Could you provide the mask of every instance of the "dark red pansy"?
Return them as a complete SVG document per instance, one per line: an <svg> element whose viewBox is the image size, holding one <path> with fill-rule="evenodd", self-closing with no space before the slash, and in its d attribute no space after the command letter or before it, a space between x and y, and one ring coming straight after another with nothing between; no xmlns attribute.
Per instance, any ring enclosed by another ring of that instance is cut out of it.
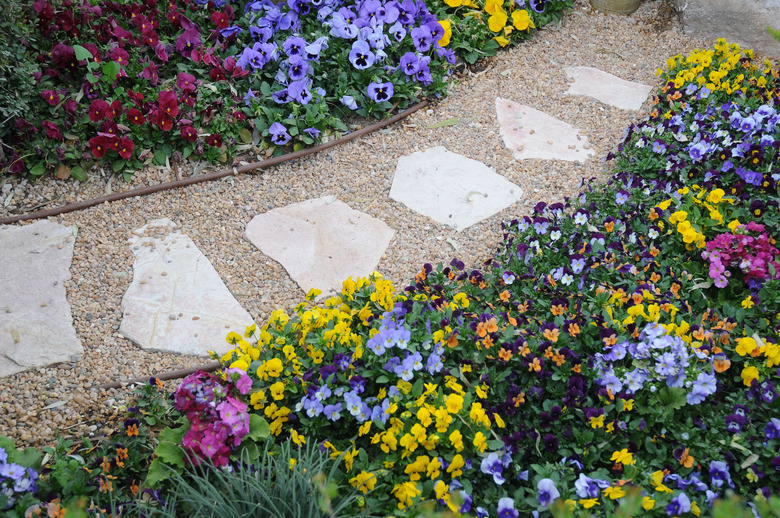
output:
<svg viewBox="0 0 780 518"><path fill-rule="evenodd" d="M222 136L218 134L214 134L216 135L211 135L206 139L207 144L213 147L220 148L222 145Z"/></svg>
<svg viewBox="0 0 780 518"><path fill-rule="evenodd" d="M107 120L102 123L100 131L108 135L114 136L118 135L118 127L116 123L110 120Z"/></svg>
<svg viewBox="0 0 780 518"><path fill-rule="evenodd" d="M57 92L53 90L44 90L40 95L45 99L47 103L53 106L59 103L60 98Z"/></svg>
<svg viewBox="0 0 780 518"><path fill-rule="evenodd" d="M157 121L157 125L164 131L168 131L172 129L173 125L173 120L167 113L161 112L159 116Z"/></svg>
<svg viewBox="0 0 780 518"><path fill-rule="evenodd" d="M145 44L151 48L155 48L159 43L159 37L157 33L153 30L149 30L142 33L142 38Z"/></svg>
<svg viewBox="0 0 780 518"><path fill-rule="evenodd" d="M212 22L216 25L218 29L226 29L229 25L229 21L227 15L221 12L213 12L211 16Z"/></svg>
<svg viewBox="0 0 780 518"><path fill-rule="evenodd" d="M177 116L179 112L178 99L176 93L172 91L168 91L164 90L159 93L158 100L160 110L172 118Z"/></svg>
<svg viewBox="0 0 780 518"><path fill-rule="evenodd" d="M118 145L117 150L119 154L122 158L128 159L132 156L135 144L131 139L127 138L118 139Z"/></svg>
<svg viewBox="0 0 780 518"><path fill-rule="evenodd" d="M101 136L90 138L89 143L90 150L96 158L102 158L105 154L108 149L108 141L105 137Z"/></svg>
<svg viewBox="0 0 780 518"><path fill-rule="evenodd" d="M117 46L110 54L110 58L121 66L124 67L128 65L129 61L129 56L128 52L121 48Z"/></svg>
<svg viewBox="0 0 780 518"><path fill-rule="evenodd" d="M53 140L62 141L63 137L56 123L49 121L43 121L42 125L45 131L48 138Z"/></svg>
<svg viewBox="0 0 780 518"><path fill-rule="evenodd" d="M190 142L194 142L197 137L197 131L193 126L189 125L181 126L181 135L183 139Z"/></svg>
<svg viewBox="0 0 780 518"><path fill-rule="evenodd" d="M106 117L111 120L112 120L118 116L122 113L122 103L118 100L114 100L110 105L106 112Z"/></svg>
<svg viewBox="0 0 780 518"><path fill-rule="evenodd" d="M136 125L140 125L145 122L145 118L142 112L135 108L131 108L127 114L127 118L129 122Z"/></svg>
<svg viewBox="0 0 780 518"><path fill-rule="evenodd" d="M100 99L95 99L90 105L89 112L89 116L90 120L94 122L98 122L104 119L110 107L108 103Z"/></svg>

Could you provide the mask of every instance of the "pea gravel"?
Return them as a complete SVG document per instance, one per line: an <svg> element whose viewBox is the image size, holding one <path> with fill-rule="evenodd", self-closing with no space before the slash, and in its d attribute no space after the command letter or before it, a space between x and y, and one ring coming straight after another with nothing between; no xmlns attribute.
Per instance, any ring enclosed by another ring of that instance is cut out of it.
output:
<svg viewBox="0 0 780 518"><path fill-rule="evenodd" d="M76 330L86 352L79 363L54 365L0 379L0 432L25 445L51 444L59 436L100 436L111 431L128 400L129 389L96 390L99 384L194 366L210 360L204 358L145 352L117 334L121 319L121 300L132 279L132 253L126 242L131 232L156 218L171 217L210 260L231 292L260 325L276 307L291 310L304 294L280 266L242 238L244 227L255 214L305 200L332 194L352 207L384 221L397 232L377 268L401 290L425 262L448 262L455 256L473 268L489 257L501 238L500 222L527 214L538 201L554 202L576 194L581 178L605 178L604 156L616 146L626 127L649 113L649 100L638 113L621 110L588 98L563 95L570 84L563 69L568 66L592 66L631 81L657 86L655 72L671 55L710 45L684 36L678 21L670 12L670 0L646 0L632 16L611 16L594 12L587 0L575 0L575 9L559 24L538 32L530 41L490 59L483 71L465 70L453 76L448 97L386 129L344 145L258 172L113 203L55 217L51 220L79 227L67 291ZM388 198L397 160L401 156L440 145L488 165L525 190L525 200L461 232L446 228ZM586 136L597 154L586 163L514 159L500 138L494 104L498 96L534 107L574 125ZM0 205L13 194L7 206L0 208L1 217L53 207L123 190L199 174L204 165L188 162L169 170L153 169L140 173L129 183L94 169L86 185L47 177L33 186L13 177L2 180ZM427 126L455 117L458 125L433 128Z"/></svg>

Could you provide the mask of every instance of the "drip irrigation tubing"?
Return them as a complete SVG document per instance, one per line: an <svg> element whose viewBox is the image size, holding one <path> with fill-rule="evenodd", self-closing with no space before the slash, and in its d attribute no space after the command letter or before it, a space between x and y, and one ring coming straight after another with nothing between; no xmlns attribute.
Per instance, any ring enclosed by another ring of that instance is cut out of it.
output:
<svg viewBox="0 0 780 518"><path fill-rule="evenodd" d="M372 133L398 121L429 105L428 100L423 100L402 112L388 118L347 134L340 138L313 147L261 161L251 163L238 167L226 168L206 175L189 177L103 196L70 204L55 208L0 219L0 225L16 223L22 221L40 219L80 210L106 203L134 197L142 196L158 192L223 178L228 176L251 172L269 167L291 160L303 157L347 142L364 135Z"/></svg>
<svg viewBox="0 0 780 518"><path fill-rule="evenodd" d="M151 376L161 381L183 378L197 371L212 372L223 365L219 362L212 362L210 363L201 365L194 367L171 371ZM93 387L98 390L107 389L120 388L128 385L147 382L150 378L150 376L134 378L126 381L116 381L103 384Z"/></svg>

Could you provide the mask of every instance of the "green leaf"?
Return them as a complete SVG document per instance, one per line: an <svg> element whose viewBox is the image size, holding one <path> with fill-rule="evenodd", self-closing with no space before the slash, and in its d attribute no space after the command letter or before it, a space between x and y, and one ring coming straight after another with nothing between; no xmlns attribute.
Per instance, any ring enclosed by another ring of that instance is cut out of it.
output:
<svg viewBox="0 0 780 518"><path fill-rule="evenodd" d="M30 170L30 174L34 176L40 176L44 174L46 170L45 169L45 164L42 162L36 165Z"/></svg>
<svg viewBox="0 0 780 518"><path fill-rule="evenodd" d="M102 68L103 76L101 79L108 84L110 84L114 82L120 70L120 65L113 61L104 64Z"/></svg>
<svg viewBox="0 0 780 518"><path fill-rule="evenodd" d="M452 126L457 125L459 121L457 117L452 117L437 123L432 124L427 126L428 129L440 128L441 127Z"/></svg>
<svg viewBox="0 0 780 518"><path fill-rule="evenodd" d="M83 182L87 182L87 176L85 170L80 166L74 166L70 173L72 177L78 181Z"/></svg>
<svg viewBox="0 0 780 518"><path fill-rule="evenodd" d="M118 172L125 166L125 162L124 159L120 159L113 161L111 164L112 169L114 172Z"/></svg>
<svg viewBox="0 0 780 518"><path fill-rule="evenodd" d="M665 387L658 391L656 396L661 406L668 412L672 409L677 410L686 405L686 393L685 389L678 387Z"/></svg>
<svg viewBox="0 0 780 518"><path fill-rule="evenodd" d="M92 53L84 47L79 45L74 45L73 48L75 52L75 56L78 61L92 61L93 57Z"/></svg>
<svg viewBox="0 0 780 518"><path fill-rule="evenodd" d="M147 476L145 480L145 484L150 487L154 487L158 485L169 478L174 469L168 466L159 458L155 458L152 462L148 470Z"/></svg>
<svg viewBox="0 0 780 518"><path fill-rule="evenodd" d="M239 131L239 137L244 143L249 144L253 143L252 133L246 128L244 128Z"/></svg>
<svg viewBox="0 0 780 518"><path fill-rule="evenodd" d="M28 468L32 468L36 470L40 470L41 464L42 454L40 450L36 448L27 448L19 454L15 462L20 465Z"/></svg>
<svg viewBox="0 0 780 518"><path fill-rule="evenodd" d="M256 442L268 437L270 434L270 425L264 418L256 414L250 414L250 431L247 437Z"/></svg>
<svg viewBox="0 0 780 518"><path fill-rule="evenodd" d="M253 462L260 458L261 453L260 449L257 444L257 443L249 441L244 441L239 447L236 451L234 455L230 456L246 461Z"/></svg>
<svg viewBox="0 0 780 518"><path fill-rule="evenodd" d="M423 378L418 378L416 382L414 384L412 390L412 394L415 399L420 397L422 395L424 388Z"/></svg>
<svg viewBox="0 0 780 518"><path fill-rule="evenodd" d="M377 377L375 381L378 384L385 384L389 382L389 378L387 376L383 375L378 377Z"/></svg>
<svg viewBox="0 0 780 518"><path fill-rule="evenodd" d="M87 73L86 76L87 81L91 83L92 84L94 84L98 82L98 78L91 73Z"/></svg>

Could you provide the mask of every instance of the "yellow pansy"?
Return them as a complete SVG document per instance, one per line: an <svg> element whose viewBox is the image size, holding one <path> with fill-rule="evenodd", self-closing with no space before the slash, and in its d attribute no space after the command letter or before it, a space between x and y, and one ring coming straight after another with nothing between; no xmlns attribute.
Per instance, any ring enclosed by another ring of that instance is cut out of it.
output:
<svg viewBox="0 0 780 518"><path fill-rule="evenodd" d="M744 368L741 374L742 379L745 386L750 387L754 379L759 381L760 375L758 369L754 366L749 366Z"/></svg>
<svg viewBox="0 0 780 518"><path fill-rule="evenodd" d="M476 449L480 452L484 452L487 446L486 444L487 440L486 436L480 431L476 433L474 438L473 443Z"/></svg>
<svg viewBox="0 0 780 518"><path fill-rule="evenodd" d="M421 494L421 490L417 486L416 482L408 481L395 485L391 492L399 500L398 508L402 510L411 505L414 499Z"/></svg>
<svg viewBox="0 0 780 518"><path fill-rule="evenodd" d="M463 397L458 394L451 394L446 397L445 405L449 413L453 414L457 414L461 410L463 406Z"/></svg>
<svg viewBox="0 0 780 518"><path fill-rule="evenodd" d="M632 454L626 449L621 449L623 450L613 452L612 456L611 456L610 460L626 465L632 464L633 459Z"/></svg>
<svg viewBox="0 0 780 518"><path fill-rule="evenodd" d="M280 400L284 398L284 384L281 380L269 386L269 390L273 399L276 400Z"/></svg>
<svg viewBox="0 0 780 518"><path fill-rule="evenodd" d="M585 509L589 509L597 505L600 505L597 498L593 498L589 499L580 499L579 502Z"/></svg>
<svg viewBox="0 0 780 518"><path fill-rule="evenodd" d="M506 25L508 18L507 14L503 10L499 5L496 9L495 13L490 16L488 20L488 26L490 30L497 33L503 30Z"/></svg>
<svg viewBox="0 0 780 518"><path fill-rule="evenodd" d="M375 486L377 481L377 477L372 473L364 471L360 471L362 472L349 480L350 484L354 487L359 490L364 494L371 490L373 490Z"/></svg>
<svg viewBox="0 0 780 518"><path fill-rule="evenodd" d="M529 15L528 10L523 9L512 11L512 18L513 26L518 30L526 30L531 28L535 28L535 26Z"/></svg>
<svg viewBox="0 0 780 518"><path fill-rule="evenodd" d="M465 465L465 462L461 454L456 454L453 458L448 467L446 471L451 474L453 478L461 477L462 473L462 469Z"/></svg>
<svg viewBox="0 0 780 518"><path fill-rule="evenodd" d="M622 487L610 486L603 491L604 495L609 498L613 500L620 498L626 495L625 491Z"/></svg>
<svg viewBox="0 0 780 518"><path fill-rule="evenodd" d="M444 30L444 35L439 39L438 44L441 47L446 47L450 42L452 34L452 29L450 20L442 20L438 22Z"/></svg>

